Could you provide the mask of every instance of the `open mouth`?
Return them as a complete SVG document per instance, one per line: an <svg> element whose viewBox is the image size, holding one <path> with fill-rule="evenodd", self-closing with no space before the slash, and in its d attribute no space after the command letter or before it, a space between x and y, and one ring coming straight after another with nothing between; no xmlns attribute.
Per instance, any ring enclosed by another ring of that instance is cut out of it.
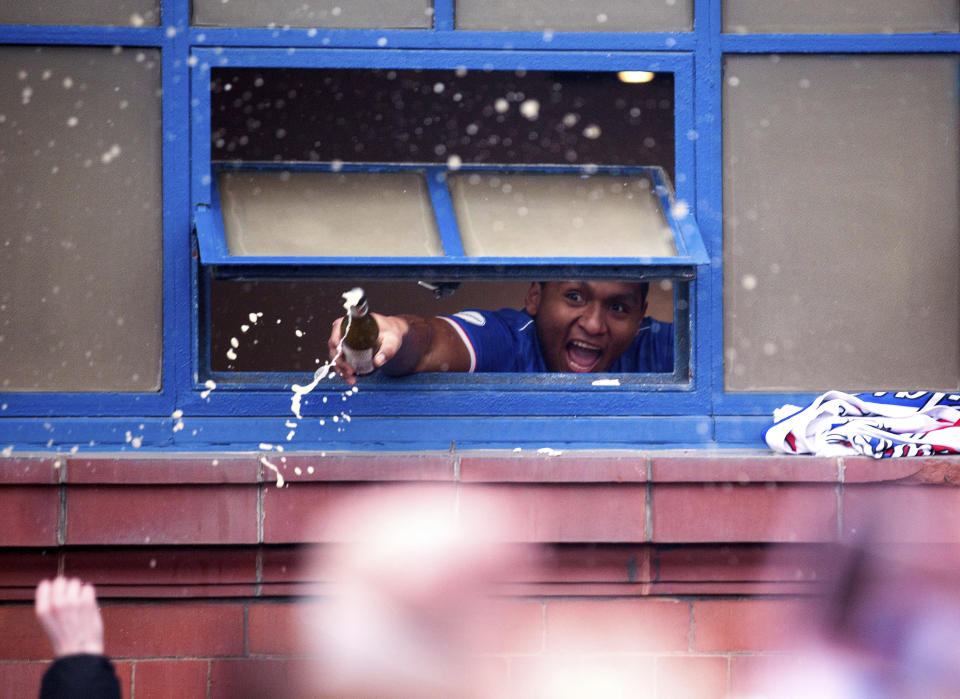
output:
<svg viewBox="0 0 960 699"><path fill-rule="evenodd" d="M567 364L571 372L585 373L592 371L599 362L602 355L602 350L594 345L577 340L572 340L566 344L565 349Z"/></svg>

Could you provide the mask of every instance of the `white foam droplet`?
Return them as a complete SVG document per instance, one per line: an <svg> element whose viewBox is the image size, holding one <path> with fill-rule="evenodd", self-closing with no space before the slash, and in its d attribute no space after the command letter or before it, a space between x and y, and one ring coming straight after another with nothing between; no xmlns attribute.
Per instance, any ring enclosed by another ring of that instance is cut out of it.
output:
<svg viewBox="0 0 960 699"><path fill-rule="evenodd" d="M278 467L273 464L267 459L264 457L260 457L260 463L265 466L271 469L275 472L276 476L276 487L281 489L284 485L284 480L282 475Z"/></svg>
<svg viewBox="0 0 960 699"><path fill-rule="evenodd" d="M540 104L538 100L532 99L528 99L521 103L519 110L523 116L530 120L536 120L539 115Z"/></svg>
<svg viewBox="0 0 960 699"><path fill-rule="evenodd" d="M601 136L602 132L601 128L595 124L588 124L583 130L583 135L587 138L593 140L598 138Z"/></svg>

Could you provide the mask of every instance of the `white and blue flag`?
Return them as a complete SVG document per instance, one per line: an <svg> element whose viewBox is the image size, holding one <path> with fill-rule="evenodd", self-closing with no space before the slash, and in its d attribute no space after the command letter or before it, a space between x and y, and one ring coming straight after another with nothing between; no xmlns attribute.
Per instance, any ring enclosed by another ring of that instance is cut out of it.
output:
<svg viewBox="0 0 960 699"><path fill-rule="evenodd" d="M823 456L867 455L877 459L904 456L923 456L960 453L960 394L924 391L905 391L850 394L832 390L821 395L805 408L787 404L774 411L775 423L764 431L764 440L773 451L791 454L810 454Z"/></svg>

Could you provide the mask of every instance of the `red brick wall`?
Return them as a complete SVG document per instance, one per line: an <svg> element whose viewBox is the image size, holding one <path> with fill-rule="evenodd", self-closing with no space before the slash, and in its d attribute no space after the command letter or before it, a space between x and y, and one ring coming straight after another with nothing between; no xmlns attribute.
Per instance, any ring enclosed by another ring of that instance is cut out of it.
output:
<svg viewBox="0 0 960 699"><path fill-rule="evenodd" d="M260 465L258 454L21 456L0 462L0 697L32 696L51 653L28 602L37 580L61 572L95 582L102 602L108 653L115 659L126 697L238 697L295 695L310 667L294 629L308 602L296 598L307 589L302 543L335 544L349 535L314 515L367 493L427 485L440 498L456 499L465 518L489 493L521 513L511 533L512 545L540 566L519 566L497 589L494 632L481 652L481 661L504 695L528 678L542 658L562 649L575 663L587 658L635 678L658 697L724 697L747 689L754 671L790 652L790 623L814 615L822 586L835 570L828 552L871 526L877 510L900 513L921 524L882 532L891 547L923 552L928 559L949 560L960 542L959 460L950 458L879 461L742 454L573 452L557 456L478 453L435 454L268 455L282 469L287 486L278 490L274 473Z"/></svg>

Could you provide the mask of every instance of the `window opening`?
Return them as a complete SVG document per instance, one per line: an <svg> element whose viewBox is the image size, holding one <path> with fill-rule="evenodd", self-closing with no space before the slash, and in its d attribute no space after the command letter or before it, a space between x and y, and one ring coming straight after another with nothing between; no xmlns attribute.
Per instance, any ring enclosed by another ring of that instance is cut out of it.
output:
<svg viewBox="0 0 960 699"><path fill-rule="evenodd" d="M356 285L364 286L375 312L435 316L470 309L520 308L530 282L578 279L653 284L649 297L659 312L650 321L679 327L671 366L627 379L635 383L676 384L690 381L690 279L707 259L692 216L674 201L674 77L672 73L619 74L614 71L556 71L225 67L211 69L211 201L197 207L197 228L203 286L201 363L221 381L273 383L277 373L311 371L326 359L330 322L341 313L341 292ZM591 380L565 375L563 381Z"/></svg>

